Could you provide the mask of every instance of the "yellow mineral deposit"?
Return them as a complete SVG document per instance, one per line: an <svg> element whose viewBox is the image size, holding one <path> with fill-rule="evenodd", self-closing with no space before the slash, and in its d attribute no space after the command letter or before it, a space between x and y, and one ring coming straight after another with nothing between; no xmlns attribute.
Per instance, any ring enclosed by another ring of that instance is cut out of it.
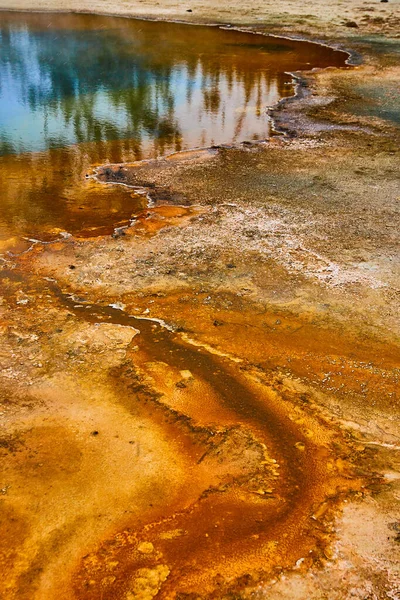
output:
<svg viewBox="0 0 400 600"><path fill-rule="evenodd" d="M124 3L123 13L248 26L248 32L88 15L9 13L1 14L0 109L0 114L1 394L4 428L0 442L1 574L0 597L9 600L289 599L294 600L397 598L400 592L398 499L400 475L398 422L399 334L398 272L396 268L399 132L392 106L392 86L400 75L392 54L398 51L399 4L328 3L293 2L278 11L272 2L244 2L221 8L211 1L185 7L165 0L156 5ZM324 39L325 45L254 35L258 30ZM47 0L31 6L27 0L0 0L4 8L61 9ZM119 13L122 6L86 0L78 10ZM268 116L265 110L295 93L292 72L308 82L297 90L302 98L282 104ZM340 46L364 55L365 65L351 69ZM371 42L376 16L387 20L379 41ZM78 9L70 0L64 10Z"/></svg>

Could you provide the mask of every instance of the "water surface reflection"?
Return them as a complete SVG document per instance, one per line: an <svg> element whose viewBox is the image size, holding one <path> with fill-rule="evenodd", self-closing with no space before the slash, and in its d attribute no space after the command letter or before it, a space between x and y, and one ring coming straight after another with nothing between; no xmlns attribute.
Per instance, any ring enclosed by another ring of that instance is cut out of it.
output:
<svg viewBox="0 0 400 600"><path fill-rule="evenodd" d="M59 228L77 232L93 227L98 232L108 214L114 214L113 222L125 221L137 206L138 198L133 199L123 191L94 190L92 183L83 181L83 174L94 163L139 159L188 148L266 138L271 126L265 110L283 97L293 93L289 71L332 64L343 65L346 55L317 45L265 37L214 28L150 22L85 15L2 13L0 23L0 173L2 184L2 205L0 221L5 238L11 233L36 235Z"/></svg>

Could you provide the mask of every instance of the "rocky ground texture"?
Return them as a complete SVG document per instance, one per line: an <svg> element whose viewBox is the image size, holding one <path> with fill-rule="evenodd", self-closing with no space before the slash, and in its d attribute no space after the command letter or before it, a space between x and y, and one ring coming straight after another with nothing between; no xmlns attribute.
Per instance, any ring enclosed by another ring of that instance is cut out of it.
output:
<svg viewBox="0 0 400 600"><path fill-rule="evenodd" d="M242 2L222 8L211 2L180 4L164 1L156 4L85 2L87 11L237 25L257 31L314 39L350 50L353 67L298 74L298 96L271 111L278 134L263 143L180 155L139 164L108 166L97 169L98 186L124 183L147 190L151 202L128 229L95 238L70 237L46 244L38 243L19 256L3 255L1 278L1 393L4 427L1 441L1 599L71 599L232 598L317 600L400 599L400 565L399 298L399 108L400 2ZM5 9L53 9L52 3L4 2ZM72 1L63 8L77 10Z"/></svg>

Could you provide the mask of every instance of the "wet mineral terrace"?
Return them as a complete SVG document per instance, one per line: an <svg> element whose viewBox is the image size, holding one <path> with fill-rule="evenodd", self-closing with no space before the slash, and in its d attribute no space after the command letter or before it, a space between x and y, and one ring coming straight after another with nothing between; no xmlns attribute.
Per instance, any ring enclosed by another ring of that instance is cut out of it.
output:
<svg viewBox="0 0 400 600"><path fill-rule="evenodd" d="M399 348L392 339L366 334L355 316L351 327L330 314L328 301L340 303L337 295L326 293L322 284L338 275L317 254L306 256L320 267L321 281L310 285L304 273L286 272L284 238L290 247L290 261L300 264L307 252L277 217L271 218L271 198L259 192L278 185L286 143L275 136L270 149L189 149L264 139L272 132L266 108L294 92L289 72L328 66L344 67L347 55L322 46L211 28L73 15L2 14L1 18L0 115L2 203L0 217L2 239L1 392L4 433L1 439L1 597L12 600L128 600L222 598L262 597L264 586L291 569L301 574L334 558L335 518L344 501L363 497L380 487L383 478L371 468L371 447L343 426L339 417L370 411L379 402L385 424L385 405L393 406L398 379ZM262 243L273 234L278 262ZM298 157L298 180L305 169L304 158ZM333 154L325 159L340 170L340 162Z"/></svg>

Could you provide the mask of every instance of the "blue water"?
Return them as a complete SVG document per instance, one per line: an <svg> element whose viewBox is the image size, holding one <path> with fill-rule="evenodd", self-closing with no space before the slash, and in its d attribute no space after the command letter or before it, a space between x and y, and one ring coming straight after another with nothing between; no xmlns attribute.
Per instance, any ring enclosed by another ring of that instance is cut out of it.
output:
<svg viewBox="0 0 400 600"><path fill-rule="evenodd" d="M0 13L0 217L0 242L20 235L52 239L62 230L81 235L104 234L125 223L143 207L143 197L136 198L123 187L96 186L85 176L95 164L117 163L158 156L186 149L268 138L271 131L266 109L293 92L292 77L288 72L330 65L344 65L347 55L318 45L213 28L85 15L55 14Z"/></svg>
<svg viewBox="0 0 400 600"><path fill-rule="evenodd" d="M269 134L266 108L292 92L291 79L284 71L343 62L345 55L319 46L209 28L81 15L2 13L0 23L0 155L56 148L78 143L130 138L145 146L156 140L163 140L170 149L258 138Z"/></svg>

